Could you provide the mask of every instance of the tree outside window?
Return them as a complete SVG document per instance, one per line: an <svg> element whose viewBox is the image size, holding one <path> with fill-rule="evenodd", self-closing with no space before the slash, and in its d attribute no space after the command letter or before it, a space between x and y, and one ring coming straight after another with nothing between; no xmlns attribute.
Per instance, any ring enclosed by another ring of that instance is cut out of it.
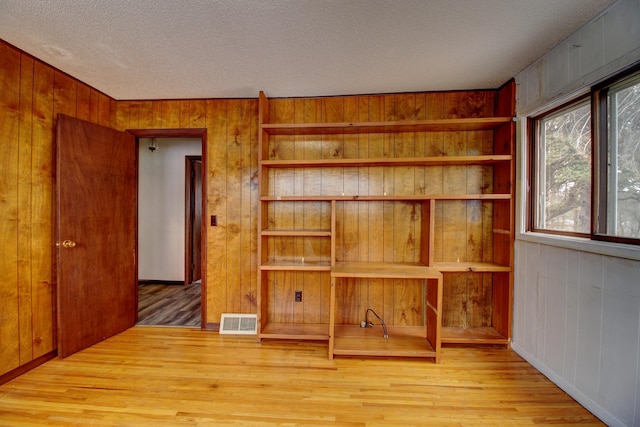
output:
<svg viewBox="0 0 640 427"><path fill-rule="evenodd" d="M536 193L535 228L539 229L573 233L590 233L591 219L591 115L589 102L586 100L543 117L538 120L537 151L538 160L537 165Z"/></svg>
<svg viewBox="0 0 640 427"><path fill-rule="evenodd" d="M635 76L613 86L608 90L607 109L607 127L608 131L607 144L607 178L608 182L606 234L616 236L639 239L640 235L640 76Z"/></svg>

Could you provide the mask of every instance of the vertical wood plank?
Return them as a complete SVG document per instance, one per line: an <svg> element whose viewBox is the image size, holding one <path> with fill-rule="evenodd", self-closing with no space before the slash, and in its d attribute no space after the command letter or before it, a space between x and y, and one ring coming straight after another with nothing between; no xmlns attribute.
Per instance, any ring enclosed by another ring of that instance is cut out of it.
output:
<svg viewBox="0 0 640 427"><path fill-rule="evenodd" d="M426 187L425 178L426 166L414 166L415 194L426 194L425 191ZM426 132L418 132L414 134L414 144L415 148L414 152L414 156L418 157L422 157L426 156ZM425 120L426 116L426 97L424 93L415 95L415 120Z"/></svg>
<svg viewBox="0 0 640 427"><path fill-rule="evenodd" d="M342 235L343 248L342 246L343 257L344 261L359 261L359 233L360 225L358 221L358 203L343 203L343 217L344 229ZM362 318L363 312L360 306L364 295L367 295L367 284L362 280L344 280L342 285L344 289L343 323L358 324ZM351 168L343 167L344 194L359 194L359 168ZM343 121L348 122L358 121L358 97L350 96L344 99L344 114ZM359 154L358 135L345 135L343 153L345 158L357 158Z"/></svg>
<svg viewBox="0 0 640 427"><path fill-rule="evenodd" d="M344 177L342 168L322 168L322 186L323 194L334 195L341 195L344 191ZM344 102L342 97L331 97L329 98L323 98L319 100L322 113L322 121L330 123L335 122L340 122L344 120ZM344 137L341 135L322 135L322 158L328 159L333 158L344 158Z"/></svg>
<svg viewBox="0 0 640 427"><path fill-rule="evenodd" d="M207 304L207 317L206 321L211 323L219 321L221 314L226 310L227 290L226 282L227 274L227 219L225 215L227 205L226 184L226 141L227 131L226 120L227 100L208 100L206 104L206 111L209 147L207 151L207 204L208 212L212 215L218 215L218 227L207 227L207 259L211 261L206 270L207 293L202 302ZM171 110L171 104L167 101L163 101L162 124L172 123L172 119L164 115Z"/></svg>
<svg viewBox="0 0 640 427"><path fill-rule="evenodd" d="M117 123L117 119L116 115L117 111L117 105L118 105L117 101L111 98L107 97L109 105L109 114L108 123L104 126L116 129Z"/></svg>
<svg viewBox="0 0 640 427"><path fill-rule="evenodd" d="M77 89L76 110L77 108L77 118L87 121L91 121L91 88L84 84L78 84Z"/></svg>
<svg viewBox="0 0 640 427"><path fill-rule="evenodd" d="M358 225L358 232L357 236L358 244L358 251L357 260L364 262L370 261L370 230L369 211L370 203L355 203L358 209L354 213L354 219ZM377 306L377 303L371 301L371 296L370 292L371 280L367 279L361 279L358 284L359 288L357 295L358 297L358 314L360 317L359 321L362 321L365 312L372 304ZM369 167L360 167L357 172L358 188L357 190L359 195L370 195L369 180ZM369 96L361 96L357 98L357 113L356 120L364 122L369 121L369 108L370 100ZM356 156L360 158L369 158L369 141L370 135L366 134L360 134L357 141L358 151Z"/></svg>
<svg viewBox="0 0 640 427"><path fill-rule="evenodd" d="M274 303L273 307L276 322L292 322L296 316L302 317L302 306L300 306L300 314L294 312L299 307L295 305L294 296L298 278L295 272L277 272L273 275L276 280L273 291L274 295ZM295 180L295 170L288 168L274 170L274 195L296 195ZM295 203L289 202L275 202L273 211L276 228L294 228L296 223L295 212ZM288 237L273 237L275 247L274 252L279 255L279 259L300 262L302 254L295 253L295 239ZM293 123L295 119L295 104L293 99L281 99L275 104L271 118L278 123ZM287 159L293 159L295 155L294 144L296 139L291 136L278 136L273 139L274 158Z"/></svg>
<svg viewBox="0 0 640 427"><path fill-rule="evenodd" d="M345 113L345 97L329 97L316 99L320 115L320 121L329 123L344 121ZM324 168L320 171L322 194L335 195L345 194L344 177L344 168L331 168ZM327 159L344 157L344 135L321 135L321 157ZM345 228L344 203L337 203L335 207L336 222L334 231L335 235L335 258L339 261L344 261L344 234ZM336 321L344 322L343 313L344 295L347 290L347 284L343 281L337 285L335 292L338 309L336 313ZM330 214L329 207L326 203L322 208L321 216L326 217Z"/></svg>
<svg viewBox="0 0 640 427"><path fill-rule="evenodd" d="M118 130L123 131L132 128L130 125L130 116L129 112L131 107L130 101L124 101L117 104L116 115L116 125Z"/></svg>
<svg viewBox="0 0 640 427"><path fill-rule="evenodd" d="M165 103L156 101L157 102L153 102L153 111L152 115L153 119L153 123L152 127L155 128L163 128L163 117L162 113L164 105L164 104ZM207 107L208 103L205 104L205 109L209 108Z"/></svg>
<svg viewBox="0 0 640 427"><path fill-rule="evenodd" d="M443 210L442 215L443 233L442 240L444 261L466 261L466 247L467 243L466 232L467 209L465 201L447 201L441 203ZM467 327L467 285L468 273L450 273L444 275L443 309L443 325ZM462 166L446 167L443 172L443 194L465 194L467 190L466 177L466 167ZM464 92L446 92L444 96L444 118L462 118L467 117L467 100L468 94ZM449 132L444 134L444 155L449 156L464 155L467 151L467 134L463 132Z"/></svg>
<svg viewBox="0 0 640 427"><path fill-rule="evenodd" d="M420 222L421 210L416 210L415 203L395 202L393 206L393 217L394 229L393 234L394 262L416 262L416 230L416 224ZM394 310L393 324L399 325L420 324L421 318L421 301L422 289L410 280L394 280L393 296ZM401 195L408 194L412 195L417 193L415 178L416 166L393 167L393 182L394 194ZM393 116L398 120L416 120L416 94L400 94L394 96L394 108ZM393 157L412 157L416 155L414 133L400 133L395 135ZM416 320L415 314L419 314Z"/></svg>
<svg viewBox="0 0 640 427"><path fill-rule="evenodd" d="M111 99L102 93L98 93L98 124L108 127L114 127L113 121L115 120L116 112L112 111L113 105Z"/></svg>
<svg viewBox="0 0 640 427"><path fill-rule="evenodd" d="M189 119L187 127L192 128L204 128L206 125L206 104L204 100L190 100L188 105L189 107Z"/></svg>
<svg viewBox="0 0 640 427"><path fill-rule="evenodd" d="M467 245L465 257L466 261L483 261L483 240L485 227L483 222L484 218L483 202L476 200L466 201L467 213L466 227ZM467 326L476 327L484 325L485 299L484 274L469 274L467 278ZM483 192L483 167L477 166L466 166L466 192L471 194ZM485 113L485 91L475 91L469 93L468 101L469 117L482 117ZM484 131L467 132L467 155L479 155L483 153Z"/></svg>
<svg viewBox="0 0 640 427"><path fill-rule="evenodd" d="M310 272L305 274L303 287L304 323L319 323L328 317L329 275L325 273ZM330 209L327 202L307 202L302 207L302 226L307 229L330 229ZM303 98L296 105L296 122L305 123L312 123L320 121L321 112L316 101L309 98ZM301 137L296 154L308 159L319 159L322 155L322 142L318 135L309 135ZM322 181L321 173L317 170L306 169L302 171L302 183L301 194L310 195L322 195ZM330 240L326 238L319 238L311 237L301 239L307 254L330 254Z"/></svg>
<svg viewBox="0 0 640 427"><path fill-rule="evenodd" d="M140 101L138 104L138 129L153 129L153 123L154 113L153 109L154 103L153 101Z"/></svg>
<svg viewBox="0 0 640 427"><path fill-rule="evenodd" d="M90 88L89 101L89 116L88 121L95 123L99 123L99 93L96 89Z"/></svg>
<svg viewBox="0 0 640 427"><path fill-rule="evenodd" d="M226 236L227 264L226 281L227 293L226 310L233 313L241 312L241 261L242 225L241 221L242 215L242 138L242 105L240 100L227 100L226 123L227 128L226 140L219 141L226 145L226 193L227 197L226 214ZM184 120L180 119L183 124Z"/></svg>
<svg viewBox="0 0 640 427"><path fill-rule="evenodd" d="M140 123L140 113L141 101L130 101L129 104L130 105L129 112L129 122L128 129L137 129L141 128Z"/></svg>
<svg viewBox="0 0 640 427"><path fill-rule="evenodd" d="M369 262L380 262L385 261L384 240L384 202L372 202L367 204L368 216L368 248ZM362 309L371 308L382 316L385 309L385 292L384 279L370 279L368 290L368 305ZM368 195L380 195L384 193L384 167L370 167L368 172ZM385 105L383 95L368 96L368 120L374 122L384 121L385 116ZM380 134L371 134L368 141L369 145L369 157L384 157L384 136Z"/></svg>
<svg viewBox="0 0 640 427"><path fill-rule="evenodd" d="M2 95L0 102L0 157L0 214L3 219L0 223L0 245L3 249L3 255L0 259L0 328L0 372L4 373L19 366L20 358L19 303L18 278L18 184L20 93L20 53L0 43L0 91Z"/></svg>
<svg viewBox="0 0 640 427"><path fill-rule="evenodd" d="M31 252L32 236L31 212L32 186L31 177L32 163L33 92L34 80L34 60L26 55L21 55L19 106L19 124L18 181L17 185L18 207L18 274L20 350L20 366L33 359L33 341L32 314L33 310L31 289L32 287L31 266L32 256Z"/></svg>
<svg viewBox="0 0 640 427"><path fill-rule="evenodd" d="M493 202L484 202L482 205L483 226L482 237L483 250L482 248L483 261L489 262L493 262L493 248L494 244L493 237ZM482 305L481 324L477 326L492 326L493 308L493 274L482 274ZM486 193L493 193L494 189L493 184L493 167L482 167L482 191ZM496 93L492 91L486 91L484 99L484 116L493 116L495 111L496 97ZM483 131L482 154L494 154L494 131Z"/></svg>
<svg viewBox="0 0 640 427"><path fill-rule="evenodd" d="M77 113L77 105L76 101L77 97L77 90L78 84L75 80L63 73L56 71L54 73L54 119L59 114L64 114L70 116L75 117Z"/></svg>
<svg viewBox="0 0 640 427"><path fill-rule="evenodd" d="M160 127L165 128L180 128L180 120L181 102L174 100L166 100L164 101L159 101L162 103L161 110L161 114ZM216 102L225 102L221 100L214 100L215 104ZM207 111L207 118L209 115Z"/></svg>
<svg viewBox="0 0 640 427"><path fill-rule="evenodd" d="M54 117L54 84L55 74L52 68L37 61L34 64L33 134L31 179L32 185L32 204L31 208L32 238L32 295L33 317L32 321L33 333L33 358L37 357L55 349L56 337L54 328L55 308L53 253L51 238L54 232L53 201L54 186L53 141Z"/></svg>
<svg viewBox="0 0 640 427"><path fill-rule="evenodd" d="M182 128L189 128L191 119L190 112L190 100L178 100L174 102L178 104L179 113L177 119L177 126L175 127Z"/></svg>
<svg viewBox="0 0 640 427"><path fill-rule="evenodd" d="M345 227L343 231L342 259L346 261L359 261L359 247L361 243L359 241L358 203L345 203L343 211ZM359 168L344 167L343 170L344 187L343 192L347 195L355 195L359 194ZM354 122L358 120L358 98L354 97L346 97L344 103L344 121L349 122ZM358 135L344 135L344 158L356 158L359 156ZM353 285L355 287L361 283L358 282Z"/></svg>
<svg viewBox="0 0 640 427"><path fill-rule="evenodd" d="M302 291L302 301L294 303L294 321L298 323L304 323L306 318L307 310L316 304L311 300L307 301L313 292L308 295L305 291L310 279L310 275L306 272L297 272L295 275L295 283L296 291ZM297 238L293 240L295 245L294 252L299 259L311 260L314 255L305 244L305 238ZM296 134L291 142L292 146L294 159L304 159L305 146L305 137ZM304 203L297 203L293 205L294 223L294 228L304 228L305 224L305 220L304 216L305 208ZM293 122L298 123L304 123L304 99L293 99ZM304 194L304 171L297 168L293 170L293 184L295 194Z"/></svg>
<svg viewBox="0 0 640 427"><path fill-rule="evenodd" d="M236 255L242 260L241 271L241 313L255 313L257 309L256 300L257 286L256 282L257 268L257 236L256 231L257 205L254 201L257 197L257 179L253 172L257 170L257 102L253 100L243 100L241 104L242 123L240 140L242 141L241 160L241 252ZM201 123L192 121L192 125Z"/></svg>
<svg viewBox="0 0 640 427"><path fill-rule="evenodd" d="M440 203L436 203L432 213L434 217L433 238L433 242L431 259L435 262L443 260L443 205ZM424 118L433 120L443 118L444 114L444 93L431 92L425 94L425 113ZM426 167L424 179L425 185L425 194L431 194L438 195L443 193L443 166ZM444 156L444 132L431 132L426 134L425 139L425 156Z"/></svg>

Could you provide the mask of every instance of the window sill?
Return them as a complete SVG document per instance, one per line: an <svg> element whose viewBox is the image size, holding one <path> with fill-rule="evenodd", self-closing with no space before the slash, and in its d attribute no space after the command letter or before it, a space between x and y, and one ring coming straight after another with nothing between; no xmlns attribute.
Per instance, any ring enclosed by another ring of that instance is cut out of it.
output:
<svg viewBox="0 0 640 427"><path fill-rule="evenodd" d="M516 241L523 241L558 247L608 256L627 259L640 261L640 248L639 246L597 241L584 238L568 236L556 235L541 233L525 232L516 234Z"/></svg>

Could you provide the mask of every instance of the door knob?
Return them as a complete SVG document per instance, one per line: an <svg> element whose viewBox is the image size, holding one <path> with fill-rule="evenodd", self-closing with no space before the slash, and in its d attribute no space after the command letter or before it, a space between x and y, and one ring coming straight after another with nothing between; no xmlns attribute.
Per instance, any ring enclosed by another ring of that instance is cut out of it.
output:
<svg viewBox="0 0 640 427"><path fill-rule="evenodd" d="M69 240L64 240L62 244L63 247L66 248L73 248L76 246L76 242Z"/></svg>

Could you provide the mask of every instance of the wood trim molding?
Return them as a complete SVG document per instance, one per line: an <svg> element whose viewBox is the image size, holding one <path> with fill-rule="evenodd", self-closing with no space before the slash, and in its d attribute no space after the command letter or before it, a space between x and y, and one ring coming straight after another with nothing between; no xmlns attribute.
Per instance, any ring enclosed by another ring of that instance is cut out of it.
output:
<svg viewBox="0 0 640 427"><path fill-rule="evenodd" d="M215 332L219 332L220 328L220 323L218 322L203 322L203 327L202 329Z"/></svg>
<svg viewBox="0 0 640 427"><path fill-rule="evenodd" d="M153 138L151 137L160 138L183 137L202 137L206 134L207 130L206 128L179 128L175 129L127 129L128 132L139 138Z"/></svg>
<svg viewBox="0 0 640 427"><path fill-rule="evenodd" d="M208 140L207 135L207 128L168 128L166 129L127 129L128 132L139 138L185 137L199 137L202 141L202 167L203 173L208 170L207 153ZM202 224L202 247L201 251L202 257L202 276L201 285L203 300L201 306L202 329L209 329L207 322L207 306L206 302L207 288L206 280L208 263L207 258L207 230L206 226L207 222L204 218L208 218L208 207L207 200L208 188L207 179L203 179L202 186L203 201L202 212L203 219Z"/></svg>
<svg viewBox="0 0 640 427"><path fill-rule="evenodd" d="M57 355L57 350L54 350L41 356L4 374L0 375L0 385L4 384L31 370L56 357Z"/></svg>

